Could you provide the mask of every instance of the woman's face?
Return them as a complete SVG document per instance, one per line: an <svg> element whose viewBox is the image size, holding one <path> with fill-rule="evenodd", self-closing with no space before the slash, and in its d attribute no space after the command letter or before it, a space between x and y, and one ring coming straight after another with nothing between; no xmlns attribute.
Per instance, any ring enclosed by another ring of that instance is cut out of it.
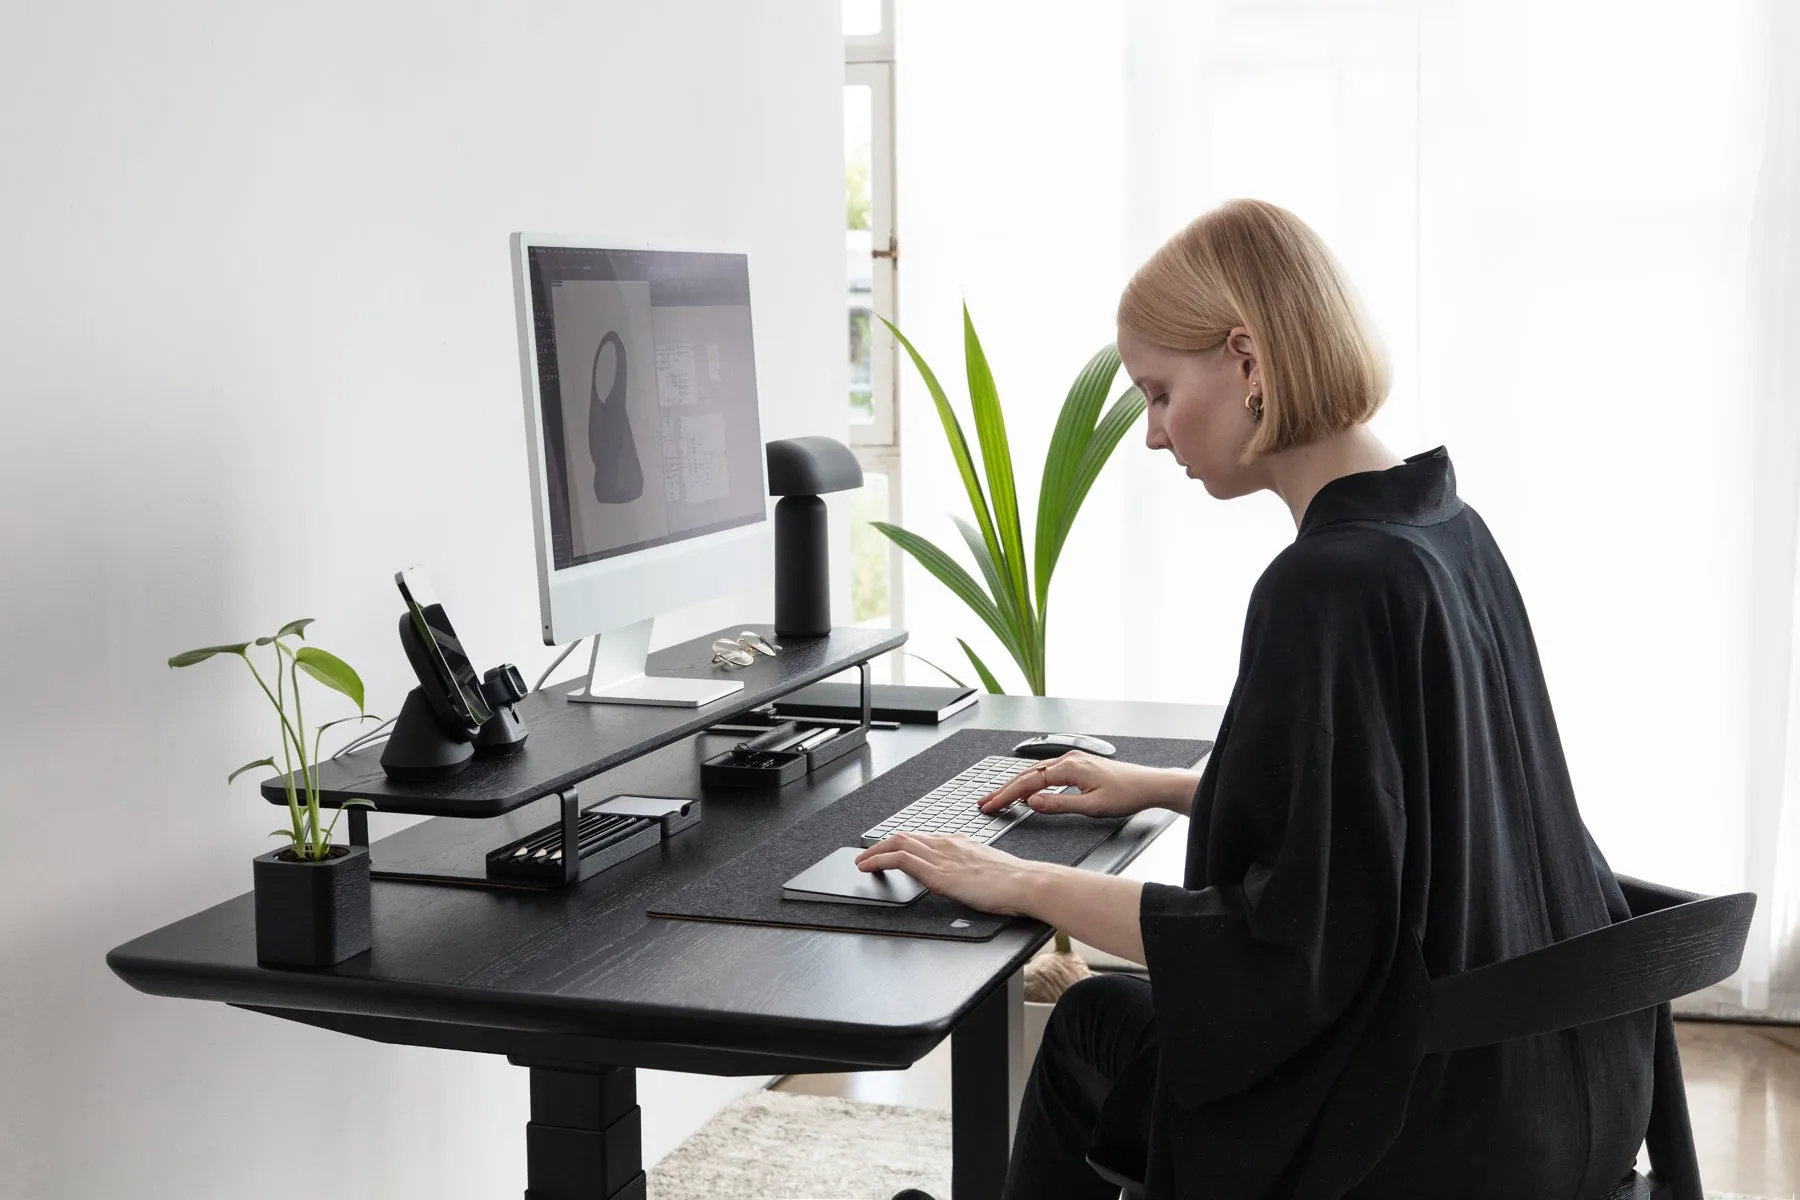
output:
<svg viewBox="0 0 1800 1200"><path fill-rule="evenodd" d="M1235 328L1217 350L1206 352L1172 351L1120 331L1118 346L1127 373L1144 394L1147 404L1147 446L1153 450L1168 449L1190 478L1199 479L1214 498L1227 499L1247 495L1263 486L1255 471L1240 461L1257 428L1244 404L1247 395L1261 390L1254 347L1247 329Z"/></svg>

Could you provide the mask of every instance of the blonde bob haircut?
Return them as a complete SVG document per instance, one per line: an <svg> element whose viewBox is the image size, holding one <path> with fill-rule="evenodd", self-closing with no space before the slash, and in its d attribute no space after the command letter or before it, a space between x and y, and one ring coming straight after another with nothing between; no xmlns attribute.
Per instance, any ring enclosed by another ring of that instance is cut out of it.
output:
<svg viewBox="0 0 1800 1200"><path fill-rule="evenodd" d="M1117 308L1118 327L1136 337L1172 351L1207 352L1219 349L1235 326L1249 329L1258 360L1264 414L1244 460L1317 441L1370 420L1383 403L1390 385L1386 356L1341 269L1316 233L1291 212L1264 201L1237 199L1202 215L1158 249L1128 282Z"/></svg>

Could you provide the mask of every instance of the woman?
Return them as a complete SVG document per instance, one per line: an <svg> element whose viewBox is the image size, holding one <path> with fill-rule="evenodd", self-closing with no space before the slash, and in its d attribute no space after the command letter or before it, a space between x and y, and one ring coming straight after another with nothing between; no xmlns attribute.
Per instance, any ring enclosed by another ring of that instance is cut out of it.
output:
<svg viewBox="0 0 1800 1200"><path fill-rule="evenodd" d="M1026 772L982 802L1111 816L1159 806L1192 816L1184 887L1149 884L1028 861L958 838L899 834L864 852L864 869L897 868L979 910L1033 916L1148 969L1148 982L1120 975L1083 981L1058 1002L1024 1096L1005 1195L1014 1198L1112 1196L1083 1162L1099 1122L1105 1144L1141 1147L1151 1197L1590 1197L1629 1171L1648 1123L1653 1014L1449 1055L1424 1055L1426 982L1589 931L1627 914L1621 893L1578 815L1534 641L1516 585L1485 524L1460 498L1443 448L1401 461L1366 428L1387 393L1386 364L1328 250L1301 220L1271 204L1238 200L1202 216L1163 247L1132 278L1118 306L1120 356L1147 400L1148 437L1220 500L1273 490L1292 511L1298 534L1261 575L1248 606L1238 676L1204 773L1158 771L1072 753Z"/></svg>

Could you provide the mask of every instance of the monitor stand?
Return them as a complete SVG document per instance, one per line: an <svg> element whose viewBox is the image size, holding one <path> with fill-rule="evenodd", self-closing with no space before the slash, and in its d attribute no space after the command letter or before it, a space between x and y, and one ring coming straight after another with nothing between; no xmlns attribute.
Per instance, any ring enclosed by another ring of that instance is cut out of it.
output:
<svg viewBox="0 0 1800 1200"><path fill-rule="evenodd" d="M646 620L595 635L587 684L566 695L571 702L696 707L720 700L744 689L742 680L681 678L646 675L646 670L653 619Z"/></svg>

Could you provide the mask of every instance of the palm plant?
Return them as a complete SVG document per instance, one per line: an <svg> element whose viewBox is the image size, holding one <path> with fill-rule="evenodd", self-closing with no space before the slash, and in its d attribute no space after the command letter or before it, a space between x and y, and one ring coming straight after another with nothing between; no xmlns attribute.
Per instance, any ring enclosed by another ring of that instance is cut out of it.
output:
<svg viewBox="0 0 1800 1200"><path fill-rule="evenodd" d="M1017 664L1032 695L1046 695L1047 602L1053 573L1082 503L1121 438L1144 411L1144 398L1135 386L1125 391L1101 414L1121 362L1111 343L1095 353L1074 381L1063 404L1050 441L1039 489L1032 561L1027 563L1010 445L993 376L966 305L963 309L966 373L982 467L978 474L961 424L934 372L896 326L884 321L908 353L931 394L974 513L975 524L960 516L953 517L985 581L985 589L963 566L928 539L890 522L871 523L959 597L992 631ZM957 639L988 692L1004 692L995 676L965 639Z"/></svg>

